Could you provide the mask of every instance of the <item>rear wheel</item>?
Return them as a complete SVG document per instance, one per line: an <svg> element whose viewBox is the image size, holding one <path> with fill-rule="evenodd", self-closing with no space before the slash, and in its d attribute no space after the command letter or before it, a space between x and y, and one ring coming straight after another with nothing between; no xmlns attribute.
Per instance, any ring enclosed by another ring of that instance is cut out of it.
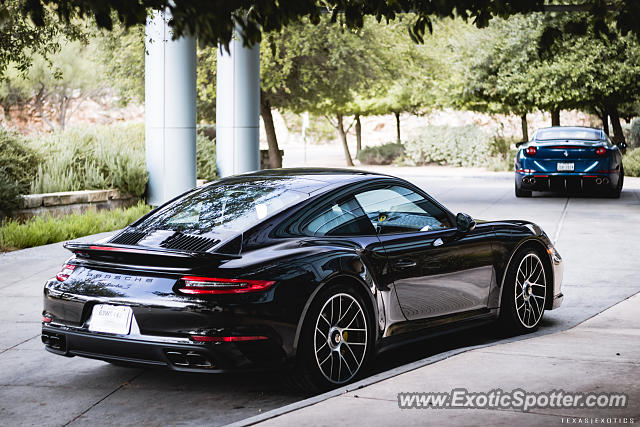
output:
<svg viewBox="0 0 640 427"><path fill-rule="evenodd" d="M611 191L610 196L612 198L620 198L621 192L623 187L624 179L624 167L621 165L618 181L618 183L615 189Z"/></svg>
<svg viewBox="0 0 640 427"><path fill-rule="evenodd" d="M289 379L295 387L305 391L320 392L344 385L357 379L367 367L373 348L372 324L370 310L361 295L353 289L336 286L332 286L317 297L309 309L301 333L297 363Z"/></svg>
<svg viewBox="0 0 640 427"><path fill-rule="evenodd" d="M521 186L520 188L516 182L515 187L515 196L518 197L531 197L532 195L532 191L526 190L521 189Z"/></svg>
<svg viewBox="0 0 640 427"><path fill-rule="evenodd" d="M503 287L500 314L500 321L509 332L525 333L537 330L543 315L547 296L547 286L548 274L540 257L537 252L529 248L518 250L508 268Z"/></svg>

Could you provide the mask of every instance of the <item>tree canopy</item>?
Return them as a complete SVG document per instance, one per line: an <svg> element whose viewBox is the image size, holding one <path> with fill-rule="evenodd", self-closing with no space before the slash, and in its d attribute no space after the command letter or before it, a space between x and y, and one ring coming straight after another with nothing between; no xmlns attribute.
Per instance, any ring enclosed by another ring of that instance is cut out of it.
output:
<svg viewBox="0 0 640 427"><path fill-rule="evenodd" d="M90 17L102 28L112 29L115 19L128 27L144 23L149 9L162 10L168 8L172 17L170 23L176 37L187 34L196 35L203 43L228 45L235 28L239 27L242 35L248 44L260 41L263 33L279 30L306 17L313 23L319 23L321 14L328 14L334 22L339 21L351 29L362 28L368 15L379 21L389 21L404 13L414 13L410 34L415 41L421 41L427 31L431 30L433 17L459 17L465 20L471 20L479 27L485 27L493 17L504 17L519 13L541 11L554 6L554 2L543 0L413 0L306 0L286 1L266 0L262 1L236 0L212 1L176 0L169 2L164 0L111 1L97 0L20 0L22 10L29 15L37 26L45 26L48 9L54 11L62 21L69 22L75 17ZM588 22L597 30L612 24L623 34L630 32L640 35L640 3L636 0L577 0L571 3L564 2L554 7L569 10L574 9L590 11Z"/></svg>
<svg viewBox="0 0 640 427"><path fill-rule="evenodd" d="M571 15L530 14L496 21L486 29L477 33L466 49L474 54L465 56L467 81L456 94L458 105L468 109L521 115L525 119L527 113L537 110L556 112L565 109L576 109L596 112L603 120L605 127L610 115L613 123L615 138L623 138L619 122L619 111L629 109L640 95L640 44L635 36L623 35L611 26L599 33L587 26L583 27L580 34L562 33L549 44L544 35L551 29L562 28L583 19L579 14Z"/></svg>

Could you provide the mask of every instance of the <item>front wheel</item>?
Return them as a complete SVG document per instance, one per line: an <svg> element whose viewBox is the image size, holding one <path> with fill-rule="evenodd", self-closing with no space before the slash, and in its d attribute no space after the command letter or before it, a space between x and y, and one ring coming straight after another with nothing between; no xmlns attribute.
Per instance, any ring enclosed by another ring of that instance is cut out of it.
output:
<svg viewBox="0 0 640 427"><path fill-rule="evenodd" d="M321 392L344 385L357 379L367 367L373 348L373 343L371 314L362 296L355 289L332 286L317 297L308 310L303 326L297 363L289 379L298 388L306 391Z"/></svg>
<svg viewBox="0 0 640 427"><path fill-rule="evenodd" d="M537 252L532 249L526 248L516 252L507 271L503 287L500 314L500 321L509 332L522 333L534 332L538 328L544 312L547 295L547 286L548 282L547 272L541 259Z"/></svg>

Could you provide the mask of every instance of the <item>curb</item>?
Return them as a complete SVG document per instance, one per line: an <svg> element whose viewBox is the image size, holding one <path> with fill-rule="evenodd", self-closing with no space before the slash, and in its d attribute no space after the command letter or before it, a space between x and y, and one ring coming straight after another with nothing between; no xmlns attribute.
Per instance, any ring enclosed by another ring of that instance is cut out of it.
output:
<svg viewBox="0 0 640 427"><path fill-rule="evenodd" d="M444 360L450 357L478 349L491 347L502 344L535 338L541 336L564 332L570 330L595 317L615 306L627 300L640 292L637 292L587 318L572 327L559 331L550 331L546 333L543 331L539 331L533 334L510 337L492 342L478 345L451 350L413 362L392 369L363 379L355 383L315 396L251 417L228 424L227 427L240 427L251 426L324 401L347 393L352 392L377 383L437 362Z"/></svg>

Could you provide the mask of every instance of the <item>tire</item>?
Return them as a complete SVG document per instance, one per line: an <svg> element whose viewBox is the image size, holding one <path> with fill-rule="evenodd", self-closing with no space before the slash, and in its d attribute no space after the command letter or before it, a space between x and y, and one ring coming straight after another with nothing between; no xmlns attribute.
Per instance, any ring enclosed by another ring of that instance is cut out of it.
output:
<svg viewBox="0 0 640 427"><path fill-rule="evenodd" d="M518 197L531 197L532 195L532 191L526 190L522 190L516 183L515 186L515 196Z"/></svg>
<svg viewBox="0 0 640 427"><path fill-rule="evenodd" d="M618 199L620 197L624 182L624 168L621 164L620 174L619 175L618 183L615 189L611 191L610 196L610 198Z"/></svg>
<svg viewBox="0 0 640 427"><path fill-rule="evenodd" d="M374 341L373 316L363 297L355 290L349 287L334 285L323 291L315 298L306 314L301 333L297 359L293 370L288 373L286 381L290 386L308 393L319 393L345 385L358 379L366 370L372 357Z"/></svg>
<svg viewBox="0 0 640 427"><path fill-rule="evenodd" d="M507 270L503 287L502 294L499 320L506 332L519 334L528 333L537 330L543 317L545 304L547 300L547 287L550 273L545 266L539 253L530 248L524 248L515 253Z"/></svg>

